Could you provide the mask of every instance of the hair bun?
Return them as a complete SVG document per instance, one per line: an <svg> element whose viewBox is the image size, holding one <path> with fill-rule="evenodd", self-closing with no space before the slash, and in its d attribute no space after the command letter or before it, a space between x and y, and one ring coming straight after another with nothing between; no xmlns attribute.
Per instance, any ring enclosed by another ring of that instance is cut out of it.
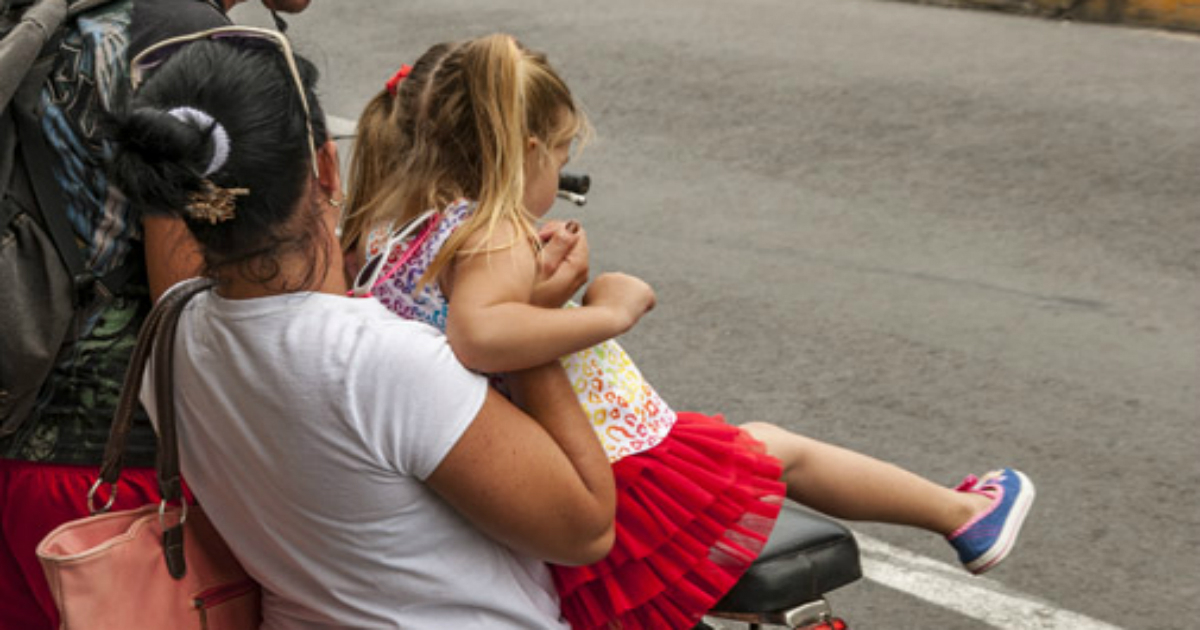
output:
<svg viewBox="0 0 1200 630"><path fill-rule="evenodd" d="M187 159L202 153L208 153L204 136L199 128L188 124L166 112L157 109L144 107L132 110L122 125L118 134L118 139L126 149L136 150L149 157L174 161L182 160L197 163L203 161Z"/></svg>
<svg viewBox="0 0 1200 630"><path fill-rule="evenodd" d="M167 114L186 124L203 129L207 137L211 142L211 157L201 176L207 177L221 168L226 162L230 154L231 146L228 133L223 125L208 113L192 107L183 106L174 108L168 111Z"/></svg>
<svg viewBox="0 0 1200 630"><path fill-rule="evenodd" d="M142 107L134 109L115 120L113 138L119 145L112 164L113 181L133 203L143 207L180 213L186 205L189 193L201 189L203 169L208 165L212 151L206 134L198 127L190 125L159 109Z"/></svg>

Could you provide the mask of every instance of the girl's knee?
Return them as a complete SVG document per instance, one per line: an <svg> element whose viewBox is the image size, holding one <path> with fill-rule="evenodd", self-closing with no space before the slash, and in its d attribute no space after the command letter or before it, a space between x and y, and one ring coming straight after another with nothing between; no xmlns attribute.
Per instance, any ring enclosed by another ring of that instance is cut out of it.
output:
<svg viewBox="0 0 1200 630"><path fill-rule="evenodd" d="M802 441L800 436L777 425L764 422L750 422L740 426L740 428L766 447L768 452L777 457L784 456L783 450L793 450L796 444Z"/></svg>
<svg viewBox="0 0 1200 630"><path fill-rule="evenodd" d="M749 422L739 427L763 445L767 453L780 460L786 470L794 467L804 460L809 452L814 441L774 424L762 422Z"/></svg>
<svg viewBox="0 0 1200 630"><path fill-rule="evenodd" d="M739 428L745 431L758 441L766 443L772 440L781 430L778 426L768 423L755 421L746 423L739 425Z"/></svg>

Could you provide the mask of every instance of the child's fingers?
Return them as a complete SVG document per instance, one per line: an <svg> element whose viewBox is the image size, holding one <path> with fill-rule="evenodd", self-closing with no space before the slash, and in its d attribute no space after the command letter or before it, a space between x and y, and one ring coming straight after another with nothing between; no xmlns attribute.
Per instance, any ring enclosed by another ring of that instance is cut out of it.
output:
<svg viewBox="0 0 1200 630"><path fill-rule="evenodd" d="M541 224L538 229L538 233L539 241L543 243L547 242L554 234L565 226L566 222L559 220L550 220Z"/></svg>
<svg viewBox="0 0 1200 630"><path fill-rule="evenodd" d="M569 222L565 224L560 223L550 234L539 234L543 241L541 261L542 276L551 276L574 249L580 238L578 224L574 222ZM569 226L574 223L574 230Z"/></svg>
<svg viewBox="0 0 1200 630"><path fill-rule="evenodd" d="M540 225L538 232L538 236L540 241L544 243L550 240L557 233L565 231L570 234L577 234L581 229L580 223L573 219L568 221L554 220L548 221Z"/></svg>
<svg viewBox="0 0 1200 630"><path fill-rule="evenodd" d="M559 307L587 283L589 275L589 252L586 234L576 221L561 224L559 231L547 231L547 240L543 243L539 276L534 288L533 304L553 308Z"/></svg>

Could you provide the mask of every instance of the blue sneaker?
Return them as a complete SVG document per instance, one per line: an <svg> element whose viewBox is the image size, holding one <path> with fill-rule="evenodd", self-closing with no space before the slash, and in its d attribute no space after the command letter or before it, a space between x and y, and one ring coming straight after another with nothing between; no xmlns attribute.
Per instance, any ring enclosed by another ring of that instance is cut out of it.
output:
<svg viewBox="0 0 1200 630"><path fill-rule="evenodd" d="M1027 476L1011 468L1007 468L999 472L991 474L981 480L972 475L968 477L957 487L956 491L980 494L993 499L993 505L948 536L947 540L957 551L961 562L967 570L976 575L986 572L1004 560L1012 549L1036 494L1034 486Z"/></svg>

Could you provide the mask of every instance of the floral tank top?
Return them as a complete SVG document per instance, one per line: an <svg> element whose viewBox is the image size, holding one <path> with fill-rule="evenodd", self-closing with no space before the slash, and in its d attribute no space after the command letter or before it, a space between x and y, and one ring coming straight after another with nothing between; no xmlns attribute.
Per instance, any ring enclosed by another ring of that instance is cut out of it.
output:
<svg viewBox="0 0 1200 630"><path fill-rule="evenodd" d="M589 419L611 462L650 449L664 439L676 420L676 415L644 378L625 351L612 339L566 357L561 360L580 403ZM390 310L405 318L425 322L445 331L448 302L437 282L428 282L417 292L418 282L452 232L469 217L474 205L463 201L447 207L442 213L432 214L411 230L392 230L390 226L375 229L368 235L366 260L380 259L375 277L356 290L359 295L372 295Z"/></svg>

